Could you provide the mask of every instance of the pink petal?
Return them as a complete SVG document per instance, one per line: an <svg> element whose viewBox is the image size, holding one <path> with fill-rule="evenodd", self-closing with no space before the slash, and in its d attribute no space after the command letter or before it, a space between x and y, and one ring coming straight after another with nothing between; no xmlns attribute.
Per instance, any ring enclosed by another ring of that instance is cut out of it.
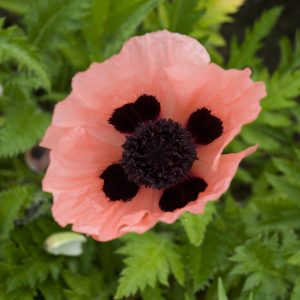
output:
<svg viewBox="0 0 300 300"><path fill-rule="evenodd" d="M189 115L200 108L206 107L207 109L211 110L212 114L221 119L223 123L224 129L223 135L208 145L199 146L197 150L199 158L211 162L215 168L220 158L221 153L226 146L240 131L242 126L256 119L261 109L259 103L262 98L266 95L265 85L262 83L255 83L250 78L251 73L248 68L243 71L235 70L225 70L214 64L210 64L198 68L186 66L180 74L178 68L173 68L169 69L168 74L173 83L173 89L184 105L174 114L175 118L185 126Z"/></svg>
<svg viewBox="0 0 300 300"><path fill-rule="evenodd" d="M92 235L96 240L103 241L111 240L129 232L133 232L142 233L148 230L160 221L168 223L172 223L182 214L186 211L198 214L204 212L205 204L209 201L218 199L228 188L235 174L241 160L255 151L258 146L253 146L239 153L222 155L217 170L213 170L207 163L200 161L195 164L193 170L194 175L204 178L208 182L208 187L206 191L199 194L198 200L192 202L182 209L178 209L174 212L163 212L159 210L158 202L162 192L144 188L141 188L137 196L131 201L126 203L120 202L110 202L105 208L95 209L94 204L88 209L83 210L83 208L77 218L73 220L73 230Z"/></svg>
<svg viewBox="0 0 300 300"><path fill-rule="evenodd" d="M161 192L150 189L142 188L139 191L136 197L135 197L130 201L125 203L120 201L112 202L109 201L109 205L102 212L99 218L99 212L92 209L85 215L75 220L73 227L75 231L89 234L99 241L106 241L114 239L124 234L132 231L141 233L147 230L151 227L155 225L158 220L158 218L162 213L159 209L158 202Z"/></svg>
<svg viewBox="0 0 300 300"><path fill-rule="evenodd" d="M59 143L55 149L51 151L50 156L51 162L49 166L43 182L43 190L51 192L65 190L70 190L74 188L80 188L87 185L92 184L96 181L100 185L101 181L98 177L104 169L111 164L117 161L121 158L121 147L116 147L102 142L90 135L83 128L75 128L70 131L68 135L60 139Z"/></svg>
<svg viewBox="0 0 300 300"><path fill-rule="evenodd" d="M73 80L73 90L82 105L102 113L103 119L107 120L110 116L113 110L129 102L133 102L141 95L146 93L157 97L162 106L162 116L171 117L175 107L175 99L171 88L169 88L165 70L171 66L181 65L188 62L200 66L209 62L209 57L204 47L192 38L178 34L166 31L162 31L131 38L123 47L120 53L102 63L95 63L91 65L89 69L76 75Z"/></svg>
<svg viewBox="0 0 300 300"><path fill-rule="evenodd" d="M204 179L208 183L208 187L204 192L199 194L198 200L189 203L188 205L181 209L177 209L176 211L164 213L160 218L161 221L168 223L172 223L181 215L186 211L196 214L203 213L206 203L213 200L217 200L222 194L226 192L233 178L242 159L256 151L258 147L256 146L252 146L242 152L222 155L219 162L218 168L214 170L210 164L206 162L200 160L195 163L193 167L192 172L194 175Z"/></svg>

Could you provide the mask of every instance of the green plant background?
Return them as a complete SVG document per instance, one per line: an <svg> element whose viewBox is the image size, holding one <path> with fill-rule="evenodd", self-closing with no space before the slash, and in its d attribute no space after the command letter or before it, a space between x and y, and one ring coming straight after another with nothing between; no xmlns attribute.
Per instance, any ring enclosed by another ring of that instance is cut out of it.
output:
<svg viewBox="0 0 300 300"><path fill-rule="evenodd" d="M272 300L283 299L300 300L300 294L300 115L300 35L294 27L288 38L283 35L269 45L268 41L281 14L286 12L285 6L275 6L260 10L246 30L237 29L240 38L226 32L225 23L232 22L230 31L241 24L231 16L241 8L242 0L18 0L0 0L1 15L0 28L0 82L4 90L0 101L0 299L17 300L43 299L50 300L68 299L73 300L139 299L206 300ZM228 147L227 151L238 151L259 142L259 150L243 162L228 192L217 202L208 206L204 215L185 215L172 225L159 224L145 235L130 234L112 242L98 243L89 238L80 257L53 256L44 250L43 243L49 235L63 230L53 220L50 213L51 195L41 192L42 174L33 173L25 163L24 153L37 144L49 124L54 104L69 94L71 77L78 71L83 70L93 61L101 61L118 52L123 43L133 35L159 30L163 28L190 35L198 39L208 49L213 61L227 68L252 68L254 80L265 80L269 94L262 102L263 111L254 123L245 127L237 139ZM275 62L270 68L268 54ZM274 60L274 52L281 54ZM247 0L242 9L252 1Z"/></svg>

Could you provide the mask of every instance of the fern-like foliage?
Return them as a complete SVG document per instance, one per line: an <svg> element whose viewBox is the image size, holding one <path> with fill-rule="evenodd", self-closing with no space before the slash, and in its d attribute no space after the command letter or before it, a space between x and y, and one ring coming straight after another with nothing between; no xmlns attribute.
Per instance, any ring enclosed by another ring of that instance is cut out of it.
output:
<svg viewBox="0 0 300 300"><path fill-rule="evenodd" d="M300 278L299 276L296 280L294 288L292 292L291 299L289 300L298 300L300 297Z"/></svg>
<svg viewBox="0 0 300 300"><path fill-rule="evenodd" d="M135 294L139 290L143 291L147 286L154 287L159 283L166 285L168 285L168 276L171 272L180 284L183 284L184 280L184 268L177 249L168 236L160 235L152 233L148 233L141 236L131 236L130 238L126 237L127 243L117 252L127 256L124 261L126 265L122 272L117 291L115 296L117 299Z"/></svg>
<svg viewBox="0 0 300 300"><path fill-rule="evenodd" d="M295 279L295 274L286 263L286 260L300 245L296 235L292 232L288 230L281 238L277 235L269 236L267 235L249 240L244 245L237 248L235 254L231 259L236 263L231 273L234 275L248 276L245 279L243 289L244 292L254 291L255 299L264 299L268 300L281 299L285 299L289 289Z"/></svg>
<svg viewBox="0 0 300 300"><path fill-rule="evenodd" d="M284 45L282 41L280 62L276 71L271 74L265 69L260 67L260 65L255 54L258 44L252 44L249 38L249 54L254 57L255 63L250 57L245 57L251 66L255 67L255 78L265 81L267 89L267 97L260 103L263 109L256 123L246 127L242 133L243 140L248 144L258 143L263 149L269 152L276 153L282 150L281 145L283 144L292 146L293 137L291 131L289 130L293 123L292 120L298 119L298 114L295 108L297 105L297 98L300 94L300 75L298 58L299 48L299 35L296 35L294 51L286 46L290 43L283 39ZM255 28L260 28L270 18L276 19L280 11L280 8L275 8L262 15L253 28L253 33ZM245 41L236 53L236 59L242 63L244 53L242 50L244 46L246 51L248 42ZM251 29L248 34L251 38L252 33ZM232 47L231 52L234 57L234 50ZM279 127L284 134L278 132Z"/></svg>
<svg viewBox="0 0 300 300"><path fill-rule="evenodd" d="M210 203L206 205L205 212L202 214L198 215L194 215L189 213L185 213L181 218L181 222L184 227L190 241L193 245L198 246L202 243L204 238L206 229L209 223L212 221L215 211L214 203Z"/></svg>
<svg viewBox="0 0 300 300"><path fill-rule="evenodd" d="M67 270L63 272L63 277L67 284L68 288L64 292L64 296L68 299L80 300L81 299L89 299L89 298L102 300L110 300L108 292L107 294L107 289L103 289L104 281L103 274L99 272L92 272L90 275L92 276L83 276Z"/></svg>
<svg viewBox="0 0 300 300"><path fill-rule="evenodd" d="M123 0L119 0L117 5L113 2L109 0L98 1L94 0L92 3L91 15L88 16L86 22L86 27L84 31L85 39L88 45L88 48L92 55L91 59L103 59L108 57L115 53L120 49L122 44L133 34L144 19L157 5L158 0L135 0L129 1Z"/></svg>
<svg viewBox="0 0 300 300"><path fill-rule="evenodd" d="M280 41L281 56L280 63L277 70L278 72L283 73L286 71L292 71L300 67L300 31L297 31L295 37L294 48L292 45L291 40L286 37L282 37Z"/></svg>
<svg viewBox="0 0 300 300"><path fill-rule="evenodd" d="M14 226L14 222L17 218L24 207L28 204L30 198L29 191L25 188L21 187L17 187L12 189L4 191L0 193L0 241L4 239L8 238L10 232Z"/></svg>
<svg viewBox="0 0 300 300"><path fill-rule="evenodd" d="M221 34L215 29L220 27L221 24L232 21L231 14L235 13L244 2L244 0L230 0L226 1L214 0L209 0L207 1L198 1L197 9L201 12L203 12L203 14L198 20L191 34L193 36L199 39L206 39L208 44L222 46L226 43Z"/></svg>
<svg viewBox="0 0 300 300"><path fill-rule="evenodd" d="M268 35L274 26L282 11L282 7L274 7L267 11L265 11L255 23L251 29L246 30L244 41L241 45L238 45L237 38L235 37L231 40L230 58L228 63L228 67L238 68L242 68L248 66L255 67L260 64L260 59L256 55L257 51L261 48L262 44L262 40Z"/></svg>
<svg viewBox="0 0 300 300"><path fill-rule="evenodd" d="M50 121L50 115L41 111L36 105L23 99L20 99L15 102L5 110L5 116L3 128L0 128L0 157L11 157L23 152L38 143Z"/></svg>
<svg viewBox="0 0 300 300"><path fill-rule="evenodd" d="M65 33L69 34L79 29L81 25L80 21L85 17L89 10L90 4L90 0L37 0L32 2L31 13L26 15L25 22L30 41L36 46L48 50L57 48L62 40L64 39Z"/></svg>
<svg viewBox="0 0 300 300"><path fill-rule="evenodd" d="M300 93L300 70L292 71L289 70L284 73L275 73L271 78L267 85L268 91L268 95L262 105L266 109L277 109L290 108L296 106L296 102L291 100L297 97Z"/></svg>
<svg viewBox="0 0 300 300"><path fill-rule="evenodd" d="M13 26L3 30L3 18L0 22L0 63L2 64L7 62L11 62L16 64L20 70L25 69L29 73L28 76L34 76L35 82L35 87L43 87L49 90L50 86L50 81L44 64L37 53L36 49L32 47L29 43L27 38L23 32L17 26Z"/></svg>
<svg viewBox="0 0 300 300"><path fill-rule="evenodd" d="M151 30L157 30L163 28L182 33L189 34L208 45L224 45L225 41L219 33L218 30L221 25L225 22L233 21L229 15L237 11L244 1L245 0L231 0L227 1L213 0L204 1L194 0L174 0L170 1L160 1L158 8L159 14L150 16L146 23L147 28Z"/></svg>

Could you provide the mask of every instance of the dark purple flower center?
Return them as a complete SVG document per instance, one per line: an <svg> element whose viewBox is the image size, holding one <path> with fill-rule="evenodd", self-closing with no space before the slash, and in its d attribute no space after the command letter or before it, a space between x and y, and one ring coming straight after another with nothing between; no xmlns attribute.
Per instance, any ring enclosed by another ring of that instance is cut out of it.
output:
<svg viewBox="0 0 300 300"><path fill-rule="evenodd" d="M167 188L177 183L185 177L190 170L193 163L197 158L195 147L196 146L192 139L192 135L178 123L171 120L159 119L159 120L142 123L136 128L133 134L128 136L126 141L123 145L122 165L129 180L137 184L157 189Z"/></svg>
<svg viewBox="0 0 300 300"><path fill-rule="evenodd" d="M164 190L159 201L159 207L164 211L173 211L184 206L197 199L199 194L205 191L208 185L205 180L192 174L191 169L194 162L197 158L196 147L202 147L213 142L223 134L224 129L222 120L215 116L206 106L195 110L187 119L186 129L176 122L170 119L160 119L160 103L155 96L144 94L137 98L135 102L129 103L115 109L107 122L120 132L128 135L123 146L123 153L120 161L114 162L105 169L100 176L103 181L103 191L110 201L129 201L135 197L141 186Z"/></svg>

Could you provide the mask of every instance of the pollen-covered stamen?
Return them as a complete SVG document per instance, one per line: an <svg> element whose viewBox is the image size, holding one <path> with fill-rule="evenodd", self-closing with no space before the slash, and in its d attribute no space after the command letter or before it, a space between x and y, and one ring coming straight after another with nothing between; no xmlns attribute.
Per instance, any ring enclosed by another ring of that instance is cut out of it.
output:
<svg viewBox="0 0 300 300"><path fill-rule="evenodd" d="M128 179L140 185L157 189L167 188L179 182L188 172L191 168L193 163L197 158L195 147L191 134L178 123L171 120L162 119L141 124L136 129L133 134L129 136L123 146L122 165L127 175Z"/></svg>
<svg viewBox="0 0 300 300"><path fill-rule="evenodd" d="M187 124L187 128L192 134L197 144L207 145L222 135L223 131L223 124L221 120L217 117L211 114L211 111L206 108L201 108L192 113L189 118Z"/></svg>

